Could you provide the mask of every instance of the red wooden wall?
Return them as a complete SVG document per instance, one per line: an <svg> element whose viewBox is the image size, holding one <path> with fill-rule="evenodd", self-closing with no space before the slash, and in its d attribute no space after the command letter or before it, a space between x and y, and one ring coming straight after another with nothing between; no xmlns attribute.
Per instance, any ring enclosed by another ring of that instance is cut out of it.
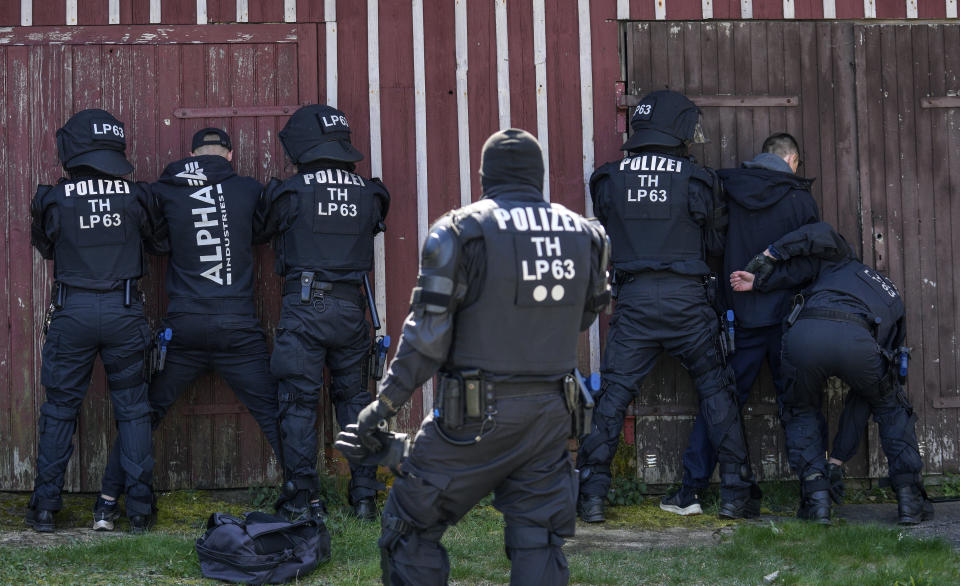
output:
<svg viewBox="0 0 960 586"><path fill-rule="evenodd" d="M877 1L875 14L863 12L870 3L838 1L496 0L492 2L308 0L163 0L36 0L0 2L0 37L1 137L0 164L13 171L3 178L0 307L0 405L0 488L28 489L32 483L36 410L43 398L39 382L39 327L46 304L48 268L29 248L27 208L34 184L59 177L52 132L75 110L96 105L112 109L136 131L130 147L138 179L152 180L165 163L183 155L192 129L214 122L234 133L240 171L260 179L289 173L275 137L284 116L182 119L172 115L176 107L288 105L317 101L335 104L349 115L355 144L367 155L360 171L382 176L394 196L391 216L378 253L376 292L389 334L399 333L416 273L418 245L430 222L448 209L477 198L480 149L488 134L509 123L539 135L549 159L549 197L577 211L590 210L584 182L595 164L618 157L623 136L617 127L614 83L625 76L624 32L617 20L700 19L758 19L820 19L922 18L956 24L956 0ZM196 384L158 435L158 486L237 486L271 480L275 470L251 421L221 382L210 376ZM94 491L102 454L113 429L99 369L84 413L68 487ZM823 86L850 81L831 61L808 57L830 51L831 37L817 34L802 46L804 74ZM703 91L731 92L767 78L716 69L708 59L702 64ZM269 251L261 255L260 314L271 332L279 310ZM923 180L929 172L940 192L917 210L940 209L958 189L936 158L936 168L905 175ZM929 91L956 91L953 57L935 56L931 45L926 62L935 75ZM872 224L870 216L824 189L843 229ZM955 145L954 109L931 110L927 128L943 130L938 144ZM949 330L915 314L925 325L910 328L938 341L942 357L956 354ZM827 140L852 141L857 132L803 110ZM757 134L766 127L736 112L718 118L718 128ZM404 428L413 428L433 398L429 385L400 419ZM583 362L596 366L603 328L583 340ZM945 366L938 366L945 405L955 400L956 384ZM162 311L162 290L155 274L150 281L153 318ZM923 417L947 421L957 409L930 408ZM763 46L729 46L729 59L739 64L744 47L762 54ZM824 155L822 175L850 170ZM928 460L932 472L949 471L956 459ZM907 63L880 66L888 77L911 69ZM720 162L732 165L743 153L731 150ZM953 288L937 289L938 303L946 303ZM680 437L663 450L679 453L683 447ZM665 39L676 44L671 26L664 23ZM958 440L954 425L942 447ZM892 162L900 152L898 145L884 155ZM944 34L944 54L948 54L952 32ZM882 133L900 122L884 118ZM674 373L663 384L681 385ZM751 140L743 139L741 149L749 153ZM938 243L954 240L938 231Z"/></svg>

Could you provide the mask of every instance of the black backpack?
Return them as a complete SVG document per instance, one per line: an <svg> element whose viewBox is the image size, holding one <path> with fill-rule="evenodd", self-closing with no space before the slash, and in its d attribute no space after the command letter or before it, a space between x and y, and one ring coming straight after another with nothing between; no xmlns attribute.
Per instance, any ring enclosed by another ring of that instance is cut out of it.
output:
<svg viewBox="0 0 960 586"><path fill-rule="evenodd" d="M195 546L203 575L208 578L251 584L282 583L301 578L330 558L330 536L323 522L307 519L294 522L260 512L250 512L240 518L223 513L213 513L208 520L206 533L197 540Z"/></svg>

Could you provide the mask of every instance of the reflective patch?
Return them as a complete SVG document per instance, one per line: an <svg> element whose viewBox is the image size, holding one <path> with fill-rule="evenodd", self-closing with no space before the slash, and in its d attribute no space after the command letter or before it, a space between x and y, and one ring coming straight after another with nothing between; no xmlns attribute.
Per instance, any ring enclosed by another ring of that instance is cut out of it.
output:
<svg viewBox="0 0 960 586"><path fill-rule="evenodd" d="M624 217L628 219L661 220L669 220L672 216L672 205L673 179L674 173L653 173L627 174L624 179L625 183L624 203Z"/></svg>
<svg viewBox="0 0 960 586"><path fill-rule="evenodd" d="M365 212L366 202L364 195L344 186L315 186L313 193L313 233L360 235L362 219L368 217Z"/></svg>
<svg viewBox="0 0 960 586"><path fill-rule="evenodd" d="M546 234L518 234L514 236L517 277L517 286L515 302L519 306L564 306L584 301L575 294L582 287L574 287L577 274L585 274L589 269L583 247L574 235L565 233L548 233Z"/></svg>
<svg viewBox="0 0 960 586"><path fill-rule="evenodd" d="M900 297L899 292L894 284L890 279L868 267L864 266L857 274L859 278L866 282L885 301L887 305L891 305Z"/></svg>

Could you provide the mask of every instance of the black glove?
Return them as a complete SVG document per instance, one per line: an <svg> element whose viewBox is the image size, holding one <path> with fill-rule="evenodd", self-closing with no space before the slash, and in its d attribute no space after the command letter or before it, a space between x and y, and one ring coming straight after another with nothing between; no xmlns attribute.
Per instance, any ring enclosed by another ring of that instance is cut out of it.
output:
<svg viewBox="0 0 960 586"><path fill-rule="evenodd" d="M387 430L387 420L396 413L383 401L375 400L364 408L358 416L356 427L356 434L360 443L370 452L375 453L383 449L383 444L376 434Z"/></svg>
<svg viewBox="0 0 960 586"><path fill-rule="evenodd" d="M757 283L761 283L774 271L774 259L771 258L761 253L752 258L743 270L755 274L755 287Z"/></svg>
<svg viewBox="0 0 960 586"><path fill-rule="evenodd" d="M398 475L402 475L400 466L409 454L409 436L405 434L378 431L374 432L381 444L385 444L385 448L377 452L371 452L360 440L356 424L350 424L342 431L338 433L335 446L353 464L363 466L375 466L381 464L388 467Z"/></svg>

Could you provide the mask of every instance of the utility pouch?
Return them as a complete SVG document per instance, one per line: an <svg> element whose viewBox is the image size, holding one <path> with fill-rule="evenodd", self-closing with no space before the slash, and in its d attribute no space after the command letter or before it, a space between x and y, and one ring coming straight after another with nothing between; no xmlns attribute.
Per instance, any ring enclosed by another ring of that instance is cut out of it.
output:
<svg viewBox="0 0 960 586"><path fill-rule="evenodd" d="M456 430L461 428L463 424L464 411L463 394L463 380L454 375L445 374L440 377L438 404L440 404L440 413L444 426L448 429Z"/></svg>
<svg viewBox="0 0 960 586"><path fill-rule="evenodd" d="M315 273L311 271L305 271L301 273L300 280L300 302L305 304L310 302L311 298L311 291L315 275Z"/></svg>
<svg viewBox="0 0 960 586"><path fill-rule="evenodd" d="M44 336L48 333L49 328L52 322L53 315L57 309L56 303L51 302L47 310L42 329L42 332Z"/></svg>
<svg viewBox="0 0 960 586"><path fill-rule="evenodd" d="M465 416L468 418L479 419L484 416L486 409L486 404L482 374L478 369L460 372L463 386L463 398L465 406Z"/></svg>

